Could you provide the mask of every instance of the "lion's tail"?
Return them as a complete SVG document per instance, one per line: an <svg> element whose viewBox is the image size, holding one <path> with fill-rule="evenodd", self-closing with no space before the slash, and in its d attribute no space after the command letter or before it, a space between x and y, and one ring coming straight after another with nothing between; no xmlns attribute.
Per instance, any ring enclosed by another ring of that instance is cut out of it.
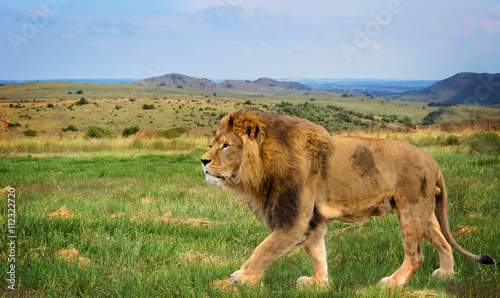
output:
<svg viewBox="0 0 500 298"><path fill-rule="evenodd" d="M462 248L455 240L452 235L449 227L449 223L447 213L447 194L443 176L440 171L439 176L437 183L437 186L441 189L441 193L436 197L437 216L443 234L446 239L451 246L458 252L464 256L474 261L484 264L490 265L495 263L494 259L490 256L486 254L480 255L476 255L469 252Z"/></svg>

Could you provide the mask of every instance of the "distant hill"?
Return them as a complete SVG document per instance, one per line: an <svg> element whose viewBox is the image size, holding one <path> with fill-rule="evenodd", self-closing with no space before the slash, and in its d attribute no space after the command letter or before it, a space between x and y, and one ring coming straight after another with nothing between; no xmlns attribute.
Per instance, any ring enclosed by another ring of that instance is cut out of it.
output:
<svg viewBox="0 0 500 298"><path fill-rule="evenodd" d="M172 87L202 89L234 93L249 94L262 94L266 95L285 94L308 94L323 95L330 94L330 92L322 90L314 90L302 84L294 82L285 82L267 78L261 78L255 81L245 80L228 80L218 83L217 83L205 78L198 78L176 73L173 73L145 79L136 82L133 84L144 85L169 86Z"/></svg>
<svg viewBox="0 0 500 298"><path fill-rule="evenodd" d="M450 102L468 105L500 105L500 74L459 73L451 77L438 82L427 88L419 90L408 91L397 97L397 99L409 101L436 102Z"/></svg>

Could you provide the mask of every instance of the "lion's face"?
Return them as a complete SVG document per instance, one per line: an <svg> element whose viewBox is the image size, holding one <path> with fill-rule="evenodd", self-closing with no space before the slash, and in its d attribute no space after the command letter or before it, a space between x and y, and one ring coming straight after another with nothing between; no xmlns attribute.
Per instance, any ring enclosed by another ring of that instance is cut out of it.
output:
<svg viewBox="0 0 500 298"><path fill-rule="evenodd" d="M203 169L207 182L216 184L221 187L225 184L230 184L235 180L238 175L241 163L243 144L242 140L234 131L230 130L231 131L219 132L213 141L209 151L202 156Z"/></svg>

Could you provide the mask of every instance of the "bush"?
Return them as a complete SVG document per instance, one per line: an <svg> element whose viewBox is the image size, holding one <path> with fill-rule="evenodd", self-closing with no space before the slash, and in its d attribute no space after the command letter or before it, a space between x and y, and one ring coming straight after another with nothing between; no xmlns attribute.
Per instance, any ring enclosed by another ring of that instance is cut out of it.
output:
<svg viewBox="0 0 500 298"><path fill-rule="evenodd" d="M482 154L493 154L500 155L500 137L497 133L490 131L477 131L471 135L468 139L471 149L478 152Z"/></svg>
<svg viewBox="0 0 500 298"><path fill-rule="evenodd" d="M82 97L79 101L76 102L76 105L80 106L82 105L89 104L89 101L86 99Z"/></svg>
<svg viewBox="0 0 500 298"><path fill-rule="evenodd" d="M149 104L144 104L143 107L144 110L151 109L155 109L155 106L153 104L147 105Z"/></svg>
<svg viewBox="0 0 500 298"><path fill-rule="evenodd" d="M23 134L28 137L33 137L37 136L37 131L29 129L25 131L24 130Z"/></svg>
<svg viewBox="0 0 500 298"><path fill-rule="evenodd" d="M128 137L140 131L140 126L136 124L134 124L129 127L127 127L123 130L122 135L124 137Z"/></svg>
<svg viewBox="0 0 500 298"><path fill-rule="evenodd" d="M82 90L78 90L77 92L76 90L76 94L83 94L83 91Z"/></svg>
<svg viewBox="0 0 500 298"><path fill-rule="evenodd" d="M446 145L458 145L460 144L460 140L459 137L458 137L454 135L449 135L446 139Z"/></svg>
<svg viewBox="0 0 500 298"><path fill-rule="evenodd" d="M85 132L84 137L84 138L88 139L93 138L113 138L117 135L116 134L113 130L108 127L97 125L93 125L95 126L89 126Z"/></svg>
<svg viewBox="0 0 500 298"><path fill-rule="evenodd" d="M70 124L70 125L67 126L69 127L63 128L62 127L62 131L65 132L70 131L75 132L79 130L74 126Z"/></svg>
<svg viewBox="0 0 500 298"><path fill-rule="evenodd" d="M54 108L54 105L51 103L50 102L47 106L47 108Z"/></svg>
<svg viewBox="0 0 500 298"><path fill-rule="evenodd" d="M180 137L182 134L187 132L188 130L187 128L183 127L176 127L178 128L167 129L169 130L160 131L159 134L161 136L169 139L174 138Z"/></svg>

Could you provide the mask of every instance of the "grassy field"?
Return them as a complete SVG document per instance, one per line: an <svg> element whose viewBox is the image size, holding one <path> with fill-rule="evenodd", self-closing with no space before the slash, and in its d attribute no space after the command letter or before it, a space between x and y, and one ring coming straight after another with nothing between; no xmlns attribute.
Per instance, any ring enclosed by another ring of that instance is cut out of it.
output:
<svg viewBox="0 0 500 298"><path fill-rule="evenodd" d="M116 296L217 297L221 296L262 297L355 297L359 296L406 297L445 296L494 297L500 290L498 267L477 264L455 253L455 278L447 280L432 279L430 275L438 265L438 254L429 243L424 241L424 264L404 289L393 292L375 286L381 278L389 275L402 264L403 250L396 213L359 224L331 223L327 241L330 287L323 289L295 289L294 283L301 275L310 275L312 267L304 250L296 248L273 263L264 274L261 287L232 289L223 281L244 262L268 233L249 210L226 192L205 183L199 160L209 140L203 138L190 143L185 138L175 150L153 144L155 139L143 140L140 147L133 147L134 140L96 140L84 147L77 139L26 143L21 140L14 146L8 148L8 142L0 143L3 158L0 163L0 189L10 185L16 193L16 293L20 296ZM441 165L448 186L450 226L455 238L466 249L475 253L487 253L500 260L500 232L498 225L500 206L500 159L498 154L471 154L472 148L486 148L470 142L473 131L456 134L458 141L450 141L449 134L428 131L417 134L385 134L372 136L410 141L428 151ZM7 241L5 237L0 246L1 295L11 295L5 274L9 269ZM6 236L8 207L6 197L0 205L1 233Z"/></svg>

